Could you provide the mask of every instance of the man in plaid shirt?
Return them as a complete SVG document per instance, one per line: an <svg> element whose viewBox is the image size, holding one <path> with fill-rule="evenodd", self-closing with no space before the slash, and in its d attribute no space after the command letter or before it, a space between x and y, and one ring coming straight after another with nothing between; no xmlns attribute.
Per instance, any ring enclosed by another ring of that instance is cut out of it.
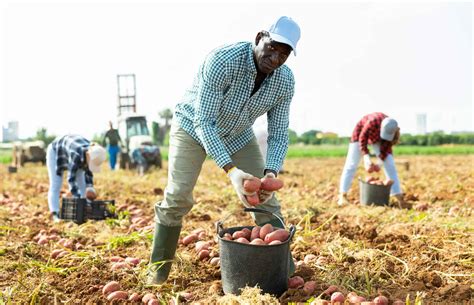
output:
<svg viewBox="0 0 474 305"><path fill-rule="evenodd" d="M209 53L200 67L192 85L186 92L183 99L176 106L170 134L168 185L165 190L164 199L155 205L155 233L151 258L152 267L149 274L149 283L156 284L164 282L168 277L181 229L183 216L190 211L194 203L192 192L198 178L203 162L208 154L226 173L239 198L245 206L250 206L244 196L250 194L245 192L243 188L244 179L268 177L276 177L281 167L287 151L288 143L289 108L294 92L294 79L291 70L284 64L291 52L295 53L300 34L299 26L290 18L282 17L267 31L260 31L255 38L255 43L241 42L218 48ZM262 157L252 127L255 120L266 113L268 120L268 149L266 160ZM281 217L280 205L272 192L259 193L261 205L258 206ZM258 225L269 223L279 227L283 226L276 217L256 213L253 217Z"/></svg>
<svg viewBox="0 0 474 305"><path fill-rule="evenodd" d="M93 185L93 176L92 172L99 172L101 164L106 160L106 154L105 149L81 136L77 135L65 135L56 139L48 145L46 161L47 165L50 184L48 195L49 208L54 221L58 221L59 205L59 198L62 185L62 178L64 171L68 170L68 175L67 179L69 186L69 191L72 196L78 198L83 197L94 201L97 195Z"/></svg>
<svg viewBox="0 0 474 305"><path fill-rule="evenodd" d="M397 121L380 112L376 112L364 116L357 124L353 131L346 160L340 181L340 191L338 201L339 205L349 204L347 193L352 183L359 162L362 154L365 170L369 172L380 170L382 166L387 177L394 182L391 188L391 195L395 196L399 203L400 208L407 205L404 200L392 153L392 146L398 143L400 132ZM377 158L376 165L371 162L368 145L371 145Z"/></svg>

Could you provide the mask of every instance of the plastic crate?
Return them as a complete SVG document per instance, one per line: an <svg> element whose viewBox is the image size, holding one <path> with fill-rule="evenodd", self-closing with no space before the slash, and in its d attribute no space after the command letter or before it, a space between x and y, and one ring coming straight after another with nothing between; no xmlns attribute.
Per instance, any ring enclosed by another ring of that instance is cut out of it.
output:
<svg viewBox="0 0 474 305"><path fill-rule="evenodd" d="M103 220L107 218L115 218L115 200L92 201L82 198L63 198L59 215L60 219L72 221L78 224L81 224L88 220Z"/></svg>

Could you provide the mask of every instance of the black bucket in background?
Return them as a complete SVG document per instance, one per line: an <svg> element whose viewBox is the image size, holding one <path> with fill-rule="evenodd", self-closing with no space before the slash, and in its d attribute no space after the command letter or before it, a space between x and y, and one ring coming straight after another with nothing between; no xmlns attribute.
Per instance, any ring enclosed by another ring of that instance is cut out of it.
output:
<svg viewBox="0 0 474 305"><path fill-rule="evenodd" d="M390 193L391 185L376 185L367 183L361 179L359 179L360 195L360 200L361 204L365 205L369 205L384 206L389 204L390 197Z"/></svg>
<svg viewBox="0 0 474 305"><path fill-rule="evenodd" d="M8 173L17 173L17 167L15 166L8 166Z"/></svg>
<svg viewBox="0 0 474 305"><path fill-rule="evenodd" d="M226 233L232 234L237 231L247 228L251 230L254 226L246 226L234 227L223 229L221 220L217 224L220 254L220 265L223 290L225 294L230 293L238 295L241 293L241 289L247 286L251 287L258 286L263 292L279 296L285 292L288 288L289 258L290 260L290 244L295 232L294 225L289 228L290 235L288 239L280 244L263 246L239 243L239 242L222 239L223 235ZM244 211L249 212L258 212L272 215L280 220L284 227L284 222L276 215L270 212L264 210L252 208L245 208Z"/></svg>

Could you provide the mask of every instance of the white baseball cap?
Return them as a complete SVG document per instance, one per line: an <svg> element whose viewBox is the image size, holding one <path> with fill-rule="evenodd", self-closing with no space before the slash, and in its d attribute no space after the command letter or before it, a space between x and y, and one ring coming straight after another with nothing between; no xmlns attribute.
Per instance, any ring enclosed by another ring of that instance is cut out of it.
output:
<svg viewBox="0 0 474 305"><path fill-rule="evenodd" d="M275 41L289 45L292 49L296 57L296 47L301 35L300 28L296 22L292 18L285 16L281 16L275 23L271 25L270 29L268 31L270 35L271 39L275 40Z"/></svg>
<svg viewBox="0 0 474 305"><path fill-rule="evenodd" d="M383 118L381 125L380 137L385 140L390 141L392 141L398 129L398 124L396 120L392 118L388 117L384 119Z"/></svg>
<svg viewBox="0 0 474 305"><path fill-rule="evenodd" d="M88 150L89 156L88 166L91 171L95 173L100 171L101 164L106 160L106 150L101 146L97 144L93 143L94 144L91 144Z"/></svg>

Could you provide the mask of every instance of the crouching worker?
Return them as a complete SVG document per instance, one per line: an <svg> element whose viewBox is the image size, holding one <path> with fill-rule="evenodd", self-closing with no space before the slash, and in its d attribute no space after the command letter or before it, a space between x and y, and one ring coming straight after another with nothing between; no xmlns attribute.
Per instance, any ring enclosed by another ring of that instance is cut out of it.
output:
<svg viewBox="0 0 474 305"><path fill-rule="evenodd" d="M398 143L400 135L400 129L396 120L380 112L376 112L364 116L357 124L353 132L345 164L340 180L338 203L340 205L348 204L347 192L349 191L351 185L359 163L362 156L365 170L368 172L377 171L382 167L386 177L394 182L391 188L391 195L397 198L400 207L408 207L408 205L404 200L392 152L392 146ZM368 146L370 144L376 157L376 164L372 163L370 158Z"/></svg>
<svg viewBox="0 0 474 305"><path fill-rule="evenodd" d="M70 195L76 198L86 198L93 201L97 196L96 192L93 186L93 172L99 172L101 165L106 159L106 152L104 148L97 144L93 143L81 136L77 135L66 135L57 138L48 146L46 160L48 171L50 186L48 193L48 202L50 211L54 221L59 221L59 202L63 179L62 179L64 171L68 170L68 175L67 179L69 186Z"/></svg>
<svg viewBox="0 0 474 305"><path fill-rule="evenodd" d="M299 26L289 17L282 17L267 31L259 31L253 42L240 42L215 49L205 59L199 69L192 86L175 108L170 134L170 141L168 161L168 183L165 189L163 200L155 205L155 227L148 281L151 284L160 284L167 280L175 253L182 225L182 218L194 207L193 191L205 159L208 154L226 174L241 201L248 206L245 195L251 195L243 191L243 180L255 177L275 177L280 170L288 148L289 109L294 93L294 78L291 70L284 63L295 48L300 36ZM262 157L252 126L256 119L265 113L268 117L268 149L266 159ZM259 193L260 207L281 217L280 204L272 192ZM251 216L259 226L270 223L275 227L283 226L277 218L260 213Z"/></svg>

